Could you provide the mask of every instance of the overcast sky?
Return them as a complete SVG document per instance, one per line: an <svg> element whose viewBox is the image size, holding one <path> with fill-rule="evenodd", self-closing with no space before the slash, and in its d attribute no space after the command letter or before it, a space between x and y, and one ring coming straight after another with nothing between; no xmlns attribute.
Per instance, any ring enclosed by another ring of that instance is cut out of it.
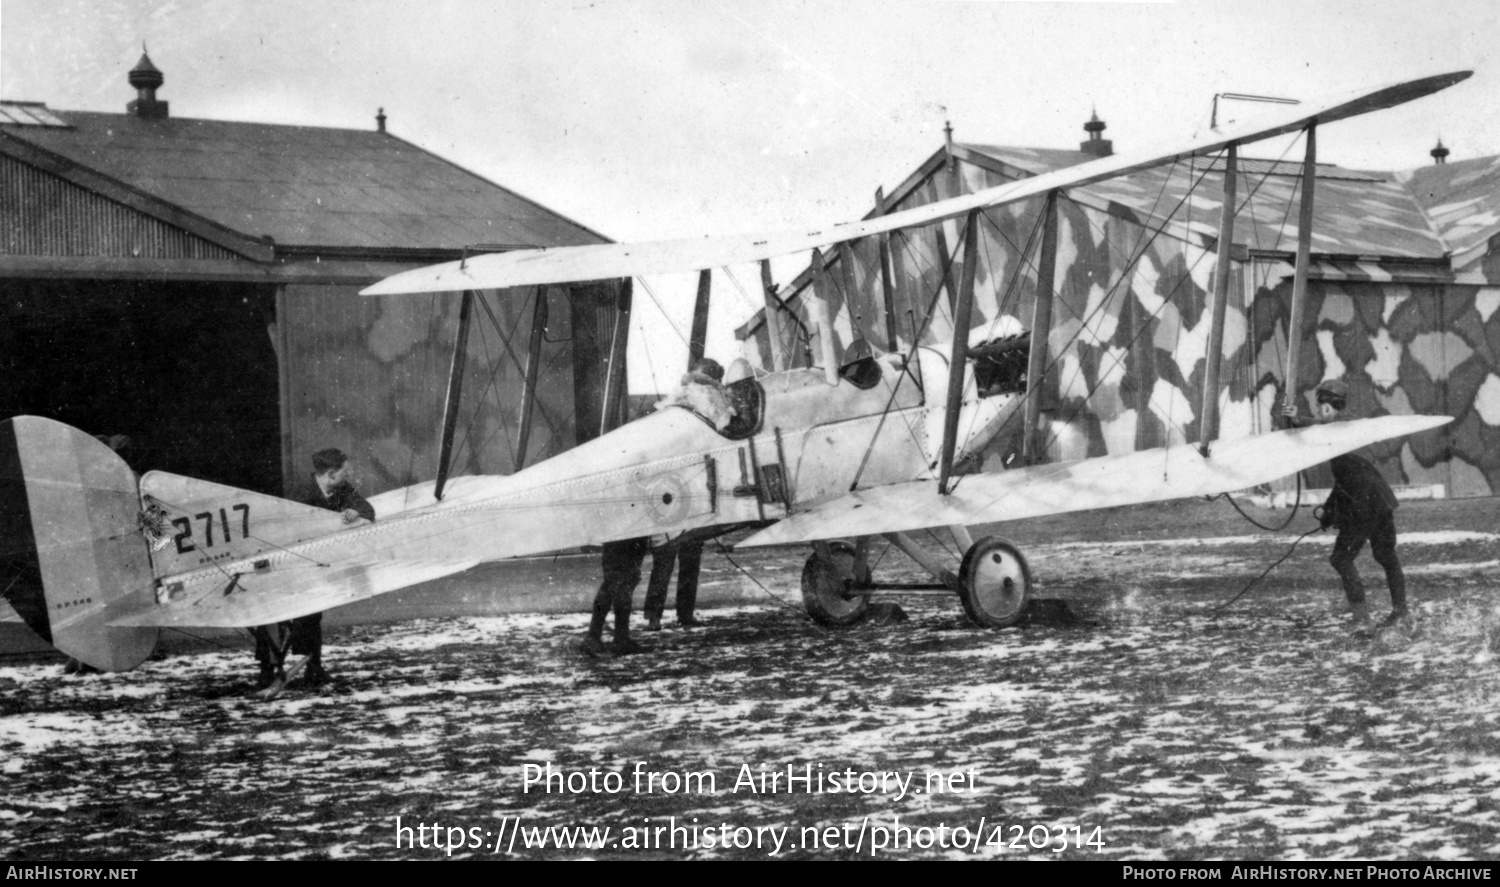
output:
<svg viewBox="0 0 1500 887"><path fill-rule="evenodd" d="M1400 169L1423 165L1439 135L1455 160L1500 153L1500 4L1485 0L1366 0L1362 2L939 2L935 0L749 0L480 2L476 0L0 0L0 98L46 102L53 109L121 112L134 94L124 80L145 44L167 81L159 92L175 116L369 129L383 106L390 131L620 241L766 230L856 218L868 211L876 186L892 187L942 144L945 120L957 140L1040 147L1076 147L1095 108L1119 151L1205 127L1214 93L1227 91L1302 98L1456 69L1476 70L1470 81L1417 103L1330 126L1319 132L1319 159L1357 168ZM722 351L751 306L734 289L716 301L712 350ZM685 328L691 288L666 280L651 288ZM640 322L664 335L650 296L638 301ZM632 388L648 388L639 359L633 352ZM1275 157L1275 145L1248 153Z"/></svg>

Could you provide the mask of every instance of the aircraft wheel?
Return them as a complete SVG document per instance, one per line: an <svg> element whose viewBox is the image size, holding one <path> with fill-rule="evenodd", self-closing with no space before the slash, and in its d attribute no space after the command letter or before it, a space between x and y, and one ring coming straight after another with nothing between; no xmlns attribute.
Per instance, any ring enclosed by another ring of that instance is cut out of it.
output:
<svg viewBox="0 0 1500 887"><path fill-rule="evenodd" d="M855 548L847 542L836 541L827 544L832 556L831 562L815 551L807 560L802 575L802 595L807 612L817 623L828 626L848 626L860 620L868 606L868 596L846 597L846 580L854 580Z"/></svg>
<svg viewBox="0 0 1500 887"><path fill-rule="evenodd" d="M969 618L980 626L998 628L1014 625L1021 617L1034 589L1029 565L1017 547L1000 537L990 536L978 540L965 555L960 572L960 599Z"/></svg>

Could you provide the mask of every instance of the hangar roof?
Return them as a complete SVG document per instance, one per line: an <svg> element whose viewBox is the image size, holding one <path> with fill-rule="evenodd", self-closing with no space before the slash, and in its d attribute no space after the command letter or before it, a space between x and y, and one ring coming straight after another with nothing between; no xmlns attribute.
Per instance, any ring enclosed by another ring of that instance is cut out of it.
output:
<svg viewBox="0 0 1500 887"><path fill-rule="evenodd" d="M1500 232L1500 155L1463 161L1429 165L1396 175L1423 205L1440 235L1457 257L1486 245L1491 237Z"/></svg>
<svg viewBox="0 0 1500 887"><path fill-rule="evenodd" d="M0 132L126 186L251 238L270 238L280 247L387 250L459 250L468 245L549 246L607 242L607 238L542 206L386 132L175 118L144 119L130 114L60 111L30 104L31 117L42 110L54 123L19 122L0 115Z"/></svg>
<svg viewBox="0 0 1500 887"><path fill-rule="evenodd" d="M1330 164L1318 164L1312 251L1317 254L1379 257L1400 260L1441 259L1450 252L1462 249L1446 239L1465 230L1456 219L1445 227L1428 215L1432 201L1422 201L1397 173L1350 171ZM1185 163L1153 168L1069 191L1107 206L1109 211L1159 223L1175 213L1192 230L1215 237L1220 223L1223 162L1207 165L1200 160L1196 165ZM1294 252L1297 233L1297 206L1301 169L1300 162L1245 159L1241 163L1239 201L1248 202L1237 215L1235 240L1253 250ZM1030 176L1096 159L1086 152L970 144L964 146L984 166L983 158L999 161L1005 174ZM1206 186L1188 198L1191 184L1201 176ZM1500 207L1500 191L1491 188L1486 196ZM1432 169L1457 168L1459 164L1416 171L1419 178ZM1455 176L1432 181L1458 181Z"/></svg>

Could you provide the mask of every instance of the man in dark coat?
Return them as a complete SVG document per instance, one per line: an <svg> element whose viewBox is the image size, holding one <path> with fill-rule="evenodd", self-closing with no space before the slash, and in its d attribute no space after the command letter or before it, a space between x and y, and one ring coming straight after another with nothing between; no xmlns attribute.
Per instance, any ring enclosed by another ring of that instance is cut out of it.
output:
<svg viewBox="0 0 1500 887"><path fill-rule="evenodd" d="M1368 540L1374 559L1385 571L1393 608L1386 625L1403 619L1408 615L1404 573L1395 549L1397 536L1394 521L1397 500L1390 486L1373 463L1358 454L1349 453L1334 458L1329 464L1335 481L1329 496L1321 509L1320 520L1321 528L1336 527L1338 532L1330 562L1338 574L1357 623L1366 626L1370 620L1364 586L1355 564L1356 558ZM1316 389L1317 422L1326 423L1347 419L1348 387L1342 380L1327 380ZM1297 416L1296 405L1289 403L1284 411L1288 424L1300 426L1312 423Z"/></svg>
<svg viewBox="0 0 1500 887"><path fill-rule="evenodd" d="M633 601L633 593L641 578L641 567L650 545L650 537L638 537L604 543L602 557L603 580L594 600L589 631L580 649L588 656L600 656L605 650L602 636L605 623L612 610L614 615L614 626L612 650L617 656L642 652L642 647L629 637L629 622Z"/></svg>
<svg viewBox="0 0 1500 887"><path fill-rule="evenodd" d="M702 624L695 616L695 609L704 541L688 533L651 548L653 565L643 609L648 621L647 631L659 631L667 594L674 568L677 567L678 582L675 606L678 624L687 629Z"/></svg>
<svg viewBox="0 0 1500 887"><path fill-rule="evenodd" d="M274 654L283 645L277 642L283 637L292 655L307 656L306 679L309 686L318 687L331 680L321 661L321 612L300 617L275 626L262 626L252 630L256 643L256 657L260 664L259 687L269 687L281 677L281 657ZM336 448L327 448L312 454L313 470L310 484L301 499L305 504L341 513L344 524L351 524L361 519L372 522L376 519L374 508L354 489L351 478L352 468L346 455Z"/></svg>

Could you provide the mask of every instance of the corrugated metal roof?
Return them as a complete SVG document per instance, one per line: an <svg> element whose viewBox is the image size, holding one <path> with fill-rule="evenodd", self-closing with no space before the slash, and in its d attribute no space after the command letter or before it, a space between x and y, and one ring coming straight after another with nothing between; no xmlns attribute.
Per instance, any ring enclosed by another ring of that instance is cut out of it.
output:
<svg viewBox="0 0 1500 887"><path fill-rule="evenodd" d="M1430 165L1396 175L1423 206L1441 235L1456 255L1482 247L1500 231L1500 156Z"/></svg>
<svg viewBox="0 0 1500 887"><path fill-rule="evenodd" d="M1411 259L1441 259L1450 249L1412 192L1392 174L1349 171L1319 163L1312 248L1315 253ZM1223 175L1201 161L1155 168L1071 190L1145 220L1161 221L1169 217L1208 237L1218 234ZM1251 249L1291 251L1295 250L1299 176L1290 175L1275 161L1258 161L1244 166L1238 194L1243 206L1236 218L1235 241ZM1082 163L1094 157L1083 152L969 144L967 148L1028 174L1038 174ZM1189 186L1201 176L1207 186L1188 198Z"/></svg>
<svg viewBox="0 0 1500 887"><path fill-rule="evenodd" d="M1241 173L1251 176L1275 175L1280 176L1301 177L1303 170L1302 161L1274 160L1241 157L1237 162ZM1318 163L1316 167L1316 174L1319 179L1340 179L1373 182L1382 180L1381 176L1342 168L1332 164ZM1207 168L1214 172L1223 172L1227 162L1223 157L1214 157Z"/></svg>
<svg viewBox="0 0 1500 887"><path fill-rule="evenodd" d="M254 237L270 236L279 246L375 249L456 250L475 243L551 246L606 242L606 238L535 203L391 135L383 132L172 118L146 121L126 114L57 111L52 114L70 128L9 124L0 118L0 130L230 229Z"/></svg>

